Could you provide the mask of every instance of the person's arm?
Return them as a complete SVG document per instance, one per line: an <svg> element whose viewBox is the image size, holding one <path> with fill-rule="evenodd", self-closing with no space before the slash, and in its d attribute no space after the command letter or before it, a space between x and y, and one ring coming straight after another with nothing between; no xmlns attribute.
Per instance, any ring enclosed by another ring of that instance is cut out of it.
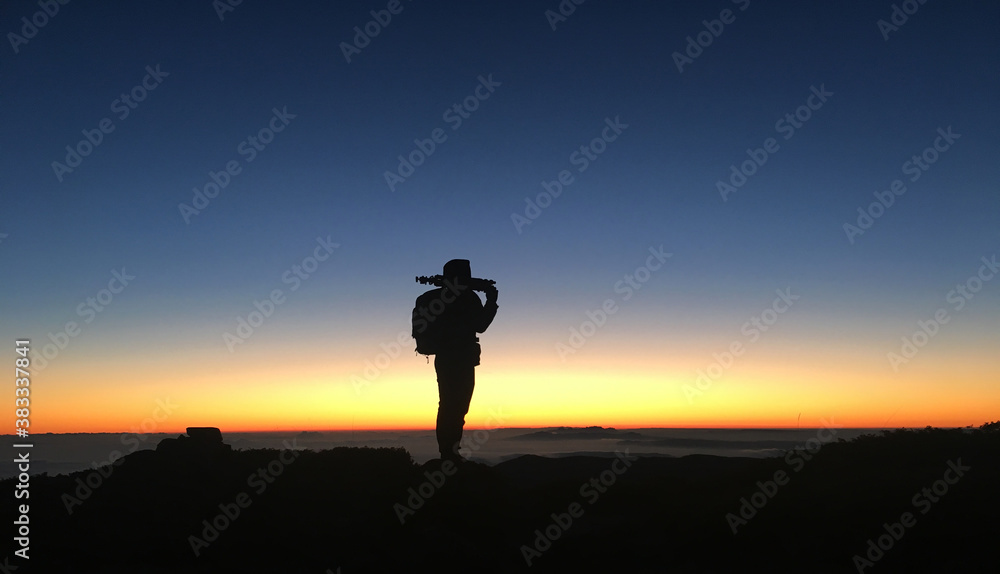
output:
<svg viewBox="0 0 1000 574"><path fill-rule="evenodd" d="M479 310L479 315L476 327L476 330L479 334L485 332L494 319L498 310L497 300L498 296L498 292L495 287L491 287L485 291L486 297L486 303Z"/></svg>

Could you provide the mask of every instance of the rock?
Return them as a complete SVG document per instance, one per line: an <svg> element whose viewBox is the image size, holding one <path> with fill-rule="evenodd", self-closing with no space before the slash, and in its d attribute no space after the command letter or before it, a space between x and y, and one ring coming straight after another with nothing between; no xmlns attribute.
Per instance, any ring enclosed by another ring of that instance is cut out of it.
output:
<svg viewBox="0 0 1000 574"><path fill-rule="evenodd" d="M186 431L188 436L193 439L206 444L223 444L222 434L219 428L215 427L187 427Z"/></svg>
<svg viewBox="0 0 1000 574"><path fill-rule="evenodd" d="M176 439L172 438L163 439L156 447L156 451L165 455L205 461L214 459L232 452L232 446L224 444L220 428L214 427L188 427L185 435L179 435Z"/></svg>

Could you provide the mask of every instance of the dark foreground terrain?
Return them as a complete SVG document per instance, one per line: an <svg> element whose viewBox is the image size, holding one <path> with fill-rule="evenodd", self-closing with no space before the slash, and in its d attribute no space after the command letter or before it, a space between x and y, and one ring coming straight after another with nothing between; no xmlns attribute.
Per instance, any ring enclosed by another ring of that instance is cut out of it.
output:
<svg viewBox="0 0 1000 574"><path fill-rule="evenodd" d="M28 501L13 499L17 478L3 481L2 519L8 524L0 564L18 566L16 572L258 572L262 573L495 572L997 572L1000 559L997 542L1000 531L1000 425L992 423L978 429L895 431L846 441L816 440L783 458L759 459L689 456L677 458L626 455L549 458L522 456L491 467L475 463L416 465L404 449L341 448L316 452L296 449L232 451L209 431L162 442L156 451L138 451L103 469L56 476L32 476ZM14 557L17 502L30 504L30 561Z"/></svg>

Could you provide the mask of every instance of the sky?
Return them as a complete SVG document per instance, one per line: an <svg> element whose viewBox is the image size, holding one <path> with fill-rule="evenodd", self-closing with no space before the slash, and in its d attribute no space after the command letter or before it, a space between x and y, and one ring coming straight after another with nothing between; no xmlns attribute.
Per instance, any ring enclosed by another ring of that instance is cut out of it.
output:
<svg viewBox="0 0 1000 574"><path fill-rule="evenodd" d="M0 9L0 174L0 341L13 364L19 339L30 343L30 432L176 432L190 426L218 426L224 431L432 428L438 400L433 364L414 352L409 313L424 287L411 278L438 273L449 258L470 259L473 275L497 281L500 312L481 340L483 352L467 426L822 427L979 426L1000 413L1000 305L998 199L998 4L987 2L580 2L219 2L4 3ZM11 407L0 422L12 429Z"/></svg>

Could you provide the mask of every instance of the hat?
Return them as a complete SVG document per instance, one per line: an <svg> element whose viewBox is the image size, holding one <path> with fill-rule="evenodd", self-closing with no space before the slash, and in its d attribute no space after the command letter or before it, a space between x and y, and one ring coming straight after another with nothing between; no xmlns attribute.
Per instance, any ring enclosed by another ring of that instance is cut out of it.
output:
<svg viewBox="0 0 1000 574"><path fill-rule="evenodd" d="M469 260L459 259L454 259L447 262L444 266L443 271L443 276L448 277L471 278L471 268Z"/></svg>

